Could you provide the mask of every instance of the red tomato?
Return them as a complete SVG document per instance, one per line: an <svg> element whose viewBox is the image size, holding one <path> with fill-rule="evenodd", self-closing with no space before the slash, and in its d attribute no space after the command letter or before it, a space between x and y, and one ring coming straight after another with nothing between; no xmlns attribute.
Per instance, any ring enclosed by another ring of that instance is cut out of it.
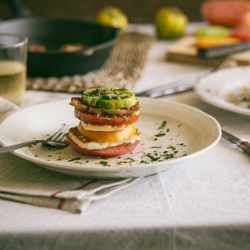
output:
<svg viewBox="0 0 250 250"><path fill-rule="evenodd" d="M201 5L201 12L203 17L208 21L213 24L216 24L228 26L233 26L243 24L250 24L250 1L240 0L206 0L208 1L204 1Z"/></svg>
<svg viewBox="0 0 250 250"><path fill-rule="evenodd" d="M241 25L234 27L232 30L232 36L234 36L242 40L243 41L250 41L250 26L246 26Z"/></svg>
<svg viewBox="0 0 250 250"><path fill-rule="evenodd" d="M109 117L110 116L100 115L100 116L89 114L82 112L75 108L74 113L76 118L86 123L98 124L109 125L121 125L123 124L128 125L134 123L138 120L139 115L129 115Z"/></svg>
<svg viewBox="0 0 250 250"><path fill-rule="evenodd" d="M67 134L67 139L72 147L78 152L85 155L101 157L112 157L117 156L128 153L135 149L135 148L139 143L141 141L136 141L135 143L131 144L123 144L116 146L106 148L97 150L92 150L84 149L80 147L70 139L70 138Z"/></svg>

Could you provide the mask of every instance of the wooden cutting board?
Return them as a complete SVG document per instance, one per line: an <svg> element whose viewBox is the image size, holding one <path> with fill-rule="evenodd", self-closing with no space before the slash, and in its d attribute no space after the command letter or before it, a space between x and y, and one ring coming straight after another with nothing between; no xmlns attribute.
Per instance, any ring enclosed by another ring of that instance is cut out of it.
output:
<svg viewBox="0 0 250 250"><path fill-rule="evenodd" d="M238 53L236 53L226 57L213 58L207 59L203 59L199 58L196 56L197 52L197 50L195 46L196 42L196 38L192 36L188 36L180 39L174 43L170 46L167 52L167 60L173 62L178 62L191 64L195 64L207 66L217 66L221 63L227 58L231 58L238 62L239 65L250 65L250 50L245 51Z"/></svg>

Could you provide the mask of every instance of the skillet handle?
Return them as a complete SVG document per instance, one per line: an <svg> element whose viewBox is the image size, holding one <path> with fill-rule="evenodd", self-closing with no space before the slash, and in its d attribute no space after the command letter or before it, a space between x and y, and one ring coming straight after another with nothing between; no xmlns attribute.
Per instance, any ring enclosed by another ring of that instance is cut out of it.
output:
<svg viewBox="0 0 250 250"><path fill-rule="evenodd" d="M6 0L7 4L9 4L12 9L14 14L14 18L27 17L31 16L31 11L22 5L24 4L20 3L22 2L18 0Z"/></svg>

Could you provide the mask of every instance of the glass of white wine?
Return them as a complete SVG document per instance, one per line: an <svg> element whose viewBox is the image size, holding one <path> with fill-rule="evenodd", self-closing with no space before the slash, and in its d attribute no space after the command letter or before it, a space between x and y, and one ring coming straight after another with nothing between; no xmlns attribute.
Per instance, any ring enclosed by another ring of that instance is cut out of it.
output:
<svg viewBox="0 0 250 250"><path fill-rule="evenodd" d="M15 34L8 34L0 33L0 96L16 104L17 105L21 106L23 101L26 87L26 75L27 69L26 71L27 59L27 45L28 41L27 37L21 35Z"/></svg>

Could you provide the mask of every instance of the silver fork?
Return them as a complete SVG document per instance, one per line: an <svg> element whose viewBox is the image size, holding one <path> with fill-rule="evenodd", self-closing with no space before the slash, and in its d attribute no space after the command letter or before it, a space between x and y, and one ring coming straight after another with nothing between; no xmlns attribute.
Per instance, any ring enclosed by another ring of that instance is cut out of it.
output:
<svg viewBox="0 0 250 250"><path fill-rule="evenodd" d="M44 145L48 145L62 148L67 146L69 144L66 138L67 130L68 132L68 127L67 125L63 125L59 130L47 139L45 140L38 140L40 139L25 142L9 146L1 148L0 149L0 154L1 154L13 151L19 148L25 147L31 145L39 143L41 143Z"/></svg>
<svg viewBox="0 0 250 250"><path fill-rule="evenodd" d="M229 59L225 59L221 64L216 67L212 68L212 69L205 73L197 73L187 78L175 81L171 83L165 84L158 87L152 88L142 92L138 93L136 93L136 96L156 98L172 94L179 93L191 90L193 89L195 83L200 79L206 75L212 72L214 72L224 68L232 68L238 66L238 64L235 60Z"/></svg>

